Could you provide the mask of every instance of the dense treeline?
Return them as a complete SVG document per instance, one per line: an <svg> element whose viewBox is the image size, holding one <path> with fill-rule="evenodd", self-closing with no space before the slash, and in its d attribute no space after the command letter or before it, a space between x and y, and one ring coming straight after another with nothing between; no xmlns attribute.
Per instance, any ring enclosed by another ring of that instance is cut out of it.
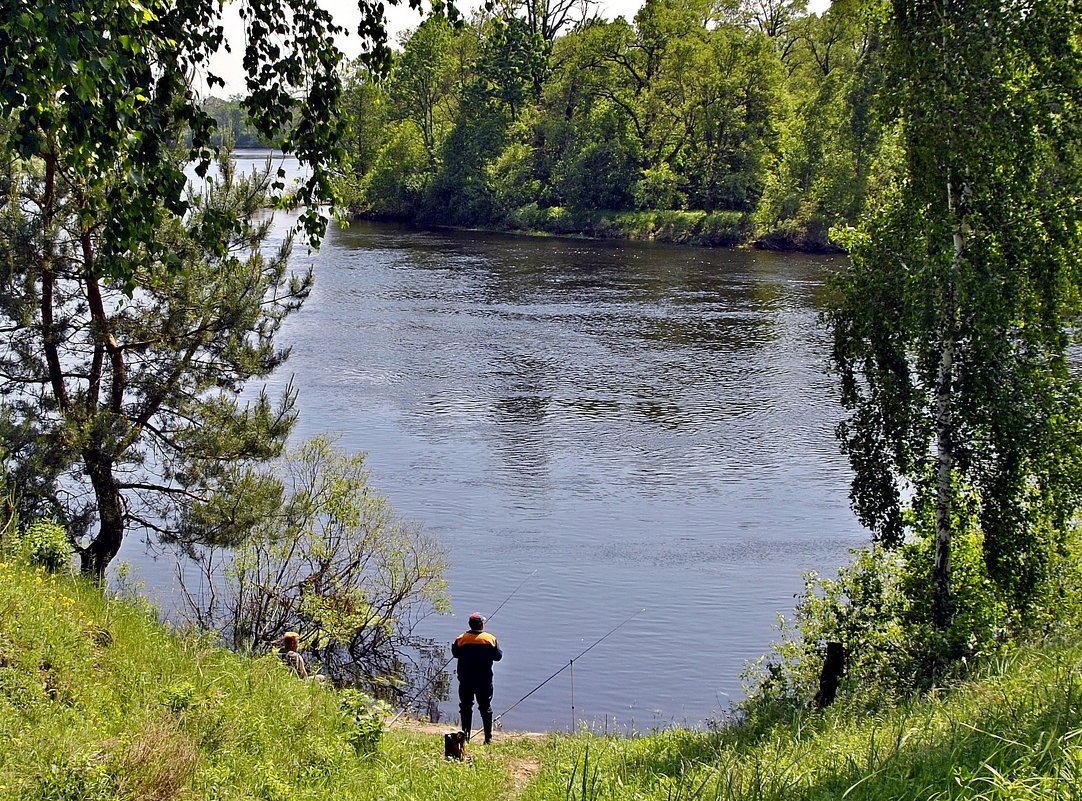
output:
<svg viewBox="0 0 1082 801"><path fill-rule="evenodd" d="M212 96L204 102L203 109L217 124L212 140L215 145L231 144L234 148L259 148L280 146L280 142L262 135L249 120L241 99L236 97L226 100Z"/></svg>
<svg viewBox="0 0 1082 801"><path fill-rule="evenodd" d="M881 88L878 3L842 0L820 15L806 13L803 0L647 0L633 21L592 18L588 0L513 0L495 13L458 28L433 17L405 36L386 79L358 68L344 98L352 123L351 205L365 215L438 224L495 226L608 235L656 236L705 244L730 244L754 239L765 246L815 249L827 246L830 226L855 222L889 156L888 138L874 111Z"/></svg>

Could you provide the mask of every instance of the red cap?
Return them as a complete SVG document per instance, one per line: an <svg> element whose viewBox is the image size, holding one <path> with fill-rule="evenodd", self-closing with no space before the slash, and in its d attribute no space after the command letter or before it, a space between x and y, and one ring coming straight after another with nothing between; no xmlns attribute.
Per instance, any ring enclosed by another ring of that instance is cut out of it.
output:
<svg viewBox="0 0 1082 801"><path fill-rule="evenodd" d="M479 612L474 612L469 617L469 624L472 629L482 629L486 621L485 617Z"/></svg>

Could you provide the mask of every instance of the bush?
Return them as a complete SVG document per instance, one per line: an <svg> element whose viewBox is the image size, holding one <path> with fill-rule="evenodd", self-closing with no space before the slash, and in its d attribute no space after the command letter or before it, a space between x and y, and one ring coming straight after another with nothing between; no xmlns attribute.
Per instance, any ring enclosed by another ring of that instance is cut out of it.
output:
<svg viewBox="0 0 1082 801"><path fill-rule="evenodd" d="M747 215L734 211L721 211L710 213L703 211L653 210L634 212L623 212L607 216L594 225L593 234L599 236L613 236L682 244L726 247L745 243L751 233Z"/></svg>
<svg viewBox="0 0 1082 801"><path fill-rule="evenodd" d="M654 209L670 209L682 207L687 198L679 189L679 177L666 162L657 167L643 171L642 178L635 183L633 189L633 195L636 208L647 210Z"/></svg>
<svg viewBox="0 0 1082 801"><path fill-rule="evenodd" d="M416 127L404 122L396 128L376 157L371 169L360 182L357 192L360 210L378 218L412 219L419 213L425 188L432 175L432 166Z"/></svg>
<svg viewBox="0 0 1082 801"><path fill-rule="evenodd" d="M355 689L347 689L342 692L341 709L349 721L349 726L346 731L345 739L354 749L358 756L370 755L375 753L385 732L385 718L391 711L389 705Z"/></svg>
<svg viewBox="0 0 1082 801"><path fill-rule="evenodd" d="M953 540L952 570L953 600L956 610L950 630L938 631L931 620L934 537L927 524L903 546L892 551L878 545L856 551L850 564L840 569L836 580L825 580L809 573L792 622L781 623L782 638L772 651L747 671L752 686L742 711L753 717L812 707L827 642L841 642L845 653L845 670L838 696L857 708L878 708L923 692L962 676L973 664L1011 644L1027 632L1011 617L1006 601L989 578L983 556L983 537L970 520L960 520ZM1053 590L1062 598L1068 594L1065 584Z"/></svg>
<svg viewBox="0 0 1082 801"><path fill-rule="evenodd" d="M397 649L408 642L416 620L446 608L445 555L439 543L416 522L400 517L373 489L363 455L350 455L334 447L327 438L318 438L293 451L274 468L258 471L260 480L278 483L277 508L270 509L248 538L234 548L208 548L186 551L195 563L204 593L184 593L190 611L198 627L220 632L234 649L261 652L288 631L303 632L302 651L334 679L356 682L391 674L398 668ZM206 515L206 511L193 506L193 514Z"/></svg>
<svg viewBox="0 0 1082 801"><path fill-rule="evenodd" d="M8 548L13 557L29 565L41 567L53 573L70 570L74 552L68 532L62 525L50 520L41 519L30 524L17 533L14 540L9 540Z"/></svg>

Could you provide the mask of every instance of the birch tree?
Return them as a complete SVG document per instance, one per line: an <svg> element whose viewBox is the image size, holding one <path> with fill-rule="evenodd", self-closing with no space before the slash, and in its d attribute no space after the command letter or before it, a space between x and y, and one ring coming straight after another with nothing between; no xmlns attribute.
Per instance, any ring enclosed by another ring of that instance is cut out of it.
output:
<svg viewBox="0 0 1082 801"><path fill-rule="evenodd" d="M836 281L837 303L828 316L834 335L833 355L849 415L838 431L855 473L851 496L859 517L879 541L896 545L923 525L935 532L931 622L941 632L952 626L952 545L962 519L971 512L979 527L987 572L1012 612L1004 626L1021 625L1036 608L1054 556L1079 507L1080 388L1067 359L1067 348L1079 308L1082 209L1079 161L1082 6L1073 0L895 0L889 15L886 87L905 150L904 166L889 199L844 237L851 253L851 268Z"/></svg>

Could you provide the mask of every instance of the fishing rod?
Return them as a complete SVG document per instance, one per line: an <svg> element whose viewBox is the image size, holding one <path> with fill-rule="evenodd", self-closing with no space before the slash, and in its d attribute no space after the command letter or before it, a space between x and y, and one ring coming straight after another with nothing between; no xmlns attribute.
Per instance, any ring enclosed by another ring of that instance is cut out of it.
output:
<svg viewBox="0 0 1082 801"><path fill-rule="evenodd" d="M494 718L494 724L499 722L503 717L569 667L573 668L574 662L579 659L614 633L619 629L647 610L643 608L626 618L588 646L527 693L519 699L507 709Z"/></svg>
<svg viewBox="0 0 1082 801"><path fill-rule="evenodd" d="M418 700L444 672L454 657L450 656L432 676L388 723L388 727L396 722L407 710L411 704ZM520 582L504 600L500 603L492 613L487 616L486 621L491 621L503 607L539 570L535 569Z"/></svg>

